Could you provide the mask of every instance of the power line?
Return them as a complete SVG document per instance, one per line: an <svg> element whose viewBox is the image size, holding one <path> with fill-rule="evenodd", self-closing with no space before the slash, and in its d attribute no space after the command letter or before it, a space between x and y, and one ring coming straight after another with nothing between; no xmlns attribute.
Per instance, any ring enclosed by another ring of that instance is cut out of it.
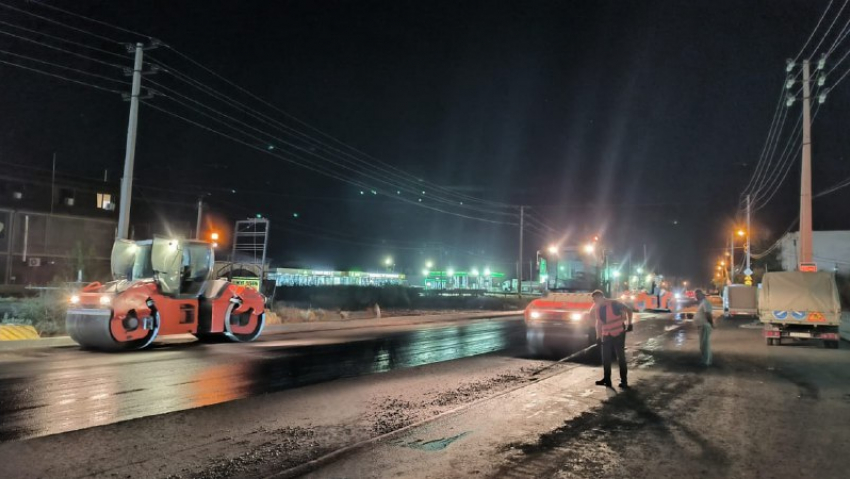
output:
<svg viewBox="0 0 850 479"><path fill-rule="evenodd" d="M754 172L749 182L742 193L741 197L743 197L749 192L751 187L755 188L759 177L771 164L766 162L767 158L773 158L769 153L770 149L777 143L778 133L782 129L781 125L777 128L781 121L784 127L784 120L787 115L787 108L783 108L785 90L785 86L783 83L779 96L767 137Z"/></svg>
<svg viewBox="0 0 850 479"><path fill-rule="evenodd" d="M374 164L315 138L310 135L268 116L197 80L192 78L167 64L157 59L153 60L165 73L169 73L175 78L232 107L286 134L291 134L318 147L330 150L330 154L341 161L351 164L361 164L384 172L410 185L401 188L411 192L419 191L423 188L445 192L443 196L447 195L454 196L456 200L445 199L444 203L468 206L462 201L470 197L475 203L492 204L492 202L471 197L424 181L389 165L385 165L377 160L379 164ZM503 212L489 210L488 213L495 214L506 214ZM331 137L335 141L352 150L352 148ZM514 206L506 206L499 204L503 208L517 208ZM484 211L480 206L479 211ZM343 158L338 155L347 157Z"/></svg>
<svg viewBox="0 0 850 479"><path fill-rule="evenodd" d="M267 149L249 143L233 136L197 122L148 102L142 102L149 107L168 115L181 120L218 135L229 139L235 142L284 160L289 162L289 159L280 156ZM458 217L496 224L516 226L516 223L511 223L472 216L462 214L443 210L430 205L414 202L405 198L400 198L400 200L418 206L435 211L456 216ZM341 181L352 182L351 180L339 178Z"/></svg>
<svg viewBox="0 0 850 479"><path fill-rule="evenodd" d="M107 88L86 82L74 79L57 74L11 62L0 60L0 63L30 71L55 78L74 83L105 91L112 93L120 94L123 92L116 90Z"/></svg>
<svg viewBox="0 0 850 479"><path fill-rule="evenodd" d="M833 27L850 0L845 0L838 12L833 19L826 31L817 45L814 49L811 56L815 55L823 42L827 37L831 31ZM827 12L825 10L824 14ZM823 18L821 16L821 21Z"/></svg>
<svg viewBox="0 0 850 479"><path fill-rule="evenodd" d="M29 56L23 55L0 49L0 53L8 55L51 66L64 69L85 75L125 85L129 85L128 82L119 80L98 74L51 62L34 58Z"/></svg>
<svg viewBox="0 0 850 479"><path fill-rule="evenodd" d="M0 23L17 29L36 34L54 40L70 44L95 51L124 59L126 58L126 56L110 51L83 43L67 39L67 38L51 35L40 31L31 29L12 23L0 20Z"/></svg>
<svg viewBox="0 0 850 479"><path fill-rule="evenodd" d="M124 70L124 66L104 61L85 55L39 41L2 30L0 30L0 34L10 36L20 40L32 43L71 55L86 59L93 62Z"/></svg>
<svg viewBox="0 0 850 479"><path fill-rule="evenodd" d="M830 1L826 8L822 14L814 29L811 33L806 41L800 51L794 59L795 63L800 57L813 38L831 7L834 0L830 0Z"/></svg>
<svg viewBox="0 0 850 479"><path fill-rule="evenodd" d="M155 81L149 79L150 83L160 88L218 115L256 132L268 138L268 141L235 128L219 119L206 114L169 95L162 95L202 115L239 132L250 136L257 141L262 141L266 143L278 143L273 147L278 147L282 144L336 166L364 176L375 182L390 186L393 189L400 188L415 195L419 195L418 191L404 185L400 186L383 178L374 176L368 173L326 157L314 151L304 148L235 118L223 112L182 94ZM503 212L493 211L468 205L461 204L460 207L481 213L509 215ZM458 205L453 201L444 199L439 196L428 196L436 201L453 205ZM368 185L359 182L358 186L371 189ZM341 181L351 182L345 179L335 176ZM305 164L297 163L301 166Z"/></svg>
<svg viewBox="0 0 850 479"><path fill-rule="evenodd" d="M137 32L103 21L92 18L48 4L38 0L27 0L28 2L36 4L42 7L63 13L71 16L89 21L101 25L109 27L122 32L147 38L152 40L152 37L142 33Z"/></svg>
<svg viewBox="0 0 850 479"><path fill-rule="evenodd" d="M165 46L180 57L189 62L251 98L318 134L375 162L383 167L394 170L403 174L408 174L401 170L359 150L324 132L305 122L265 100L219 74L169 45ZM474 201L507 208L515 208L515 206L482 199L463 194L451 192L440 186L432 183L420 180L419 183L423 184L429 187L447 191L469 201Z"/></svg>
<svg viewBox="0 0 850 479"><path fill-rule="evenodd" d="M68 29L81 33L83 33L102 40L114 43L120 44L123 43L111 38L96 34L84 29L78 28L50 18L35 14L31 12L0 2L0 7L8 9L33 17L38 18L44 21L61 26Z"/></svg>

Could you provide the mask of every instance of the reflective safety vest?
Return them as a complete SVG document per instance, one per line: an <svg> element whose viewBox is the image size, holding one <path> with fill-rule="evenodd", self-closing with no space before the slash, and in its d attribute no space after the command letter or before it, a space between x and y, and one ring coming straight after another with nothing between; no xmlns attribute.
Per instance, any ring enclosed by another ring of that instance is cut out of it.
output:
<svg viewBox="0 0 850 479"><path fill-rule="evenodd" d="M622 313L622 309L620 315L615 314L612 301L606 301L604 306L605 310L605 320L603 321L601 312L598 307L596 313L597 317L597 321L601 324L602 336L617 336L625 331L624 315Z"/></svg>

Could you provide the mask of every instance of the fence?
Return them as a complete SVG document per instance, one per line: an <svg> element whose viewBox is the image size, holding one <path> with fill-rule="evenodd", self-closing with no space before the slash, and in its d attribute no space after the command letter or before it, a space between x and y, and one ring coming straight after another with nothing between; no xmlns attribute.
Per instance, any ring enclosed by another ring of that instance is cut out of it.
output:
<svg viewBox="0 0 850 479"><path fill-rule="evenodd" d="M53 215L35 212L0 209L0 273L3 284L45 285L55 280L77 280L78 271L82 271L84 280L104 279L109 277L109 257L115 234L116 222L111 220L65 215Z"/></svg>

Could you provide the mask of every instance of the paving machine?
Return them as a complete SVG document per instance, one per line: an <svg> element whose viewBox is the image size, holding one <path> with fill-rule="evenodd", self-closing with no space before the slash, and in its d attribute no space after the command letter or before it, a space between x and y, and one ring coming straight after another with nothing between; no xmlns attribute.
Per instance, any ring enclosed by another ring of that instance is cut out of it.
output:
<svg viewBox="0 0 850 479"><path fill-rule="evenodd" d="M238 342L254 341L260 334L265 324L264 297L254 289L213 278L214 255L211 243L191 240L156 238L144 241L116 240L112 249L111 264L114 281L103 284L96 282L88 285L71 297L66 319L66 329L70 336L83 347L109 351L133 350L147 348L159 335L192 334L202 341L223 340Z"/></svg>

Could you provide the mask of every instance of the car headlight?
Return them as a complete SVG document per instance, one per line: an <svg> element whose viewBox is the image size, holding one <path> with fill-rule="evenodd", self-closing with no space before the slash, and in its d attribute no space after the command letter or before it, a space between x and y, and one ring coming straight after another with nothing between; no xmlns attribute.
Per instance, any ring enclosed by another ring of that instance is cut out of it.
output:
<svg viewBox="0 0 850 479"><path fill-rule="evenodd" d="M100 304L106 306L111 304L111 297L107 296L101 296L99 299Z"/></svg>
<svg viewBox="0 0 850 479"><path fill-rule="evenodd" d="M530 314L530 318L533 319L539 319L541 315L541 313L537 311L531 311Z"/></svg>
<svg viewBox="0 0 850 479"><path fill-rule="evenodd" d="M80 297L77 295L72 295L69 300L71 304L79 304L80 300Z"/></svg>
<svg viewBox="0 0 850 479"><path fill-rule="evenodd" d="M582 319L583 318L583 314L581 313L575 312L570 314L570 319L574 321L578 321Z"/></svg>

